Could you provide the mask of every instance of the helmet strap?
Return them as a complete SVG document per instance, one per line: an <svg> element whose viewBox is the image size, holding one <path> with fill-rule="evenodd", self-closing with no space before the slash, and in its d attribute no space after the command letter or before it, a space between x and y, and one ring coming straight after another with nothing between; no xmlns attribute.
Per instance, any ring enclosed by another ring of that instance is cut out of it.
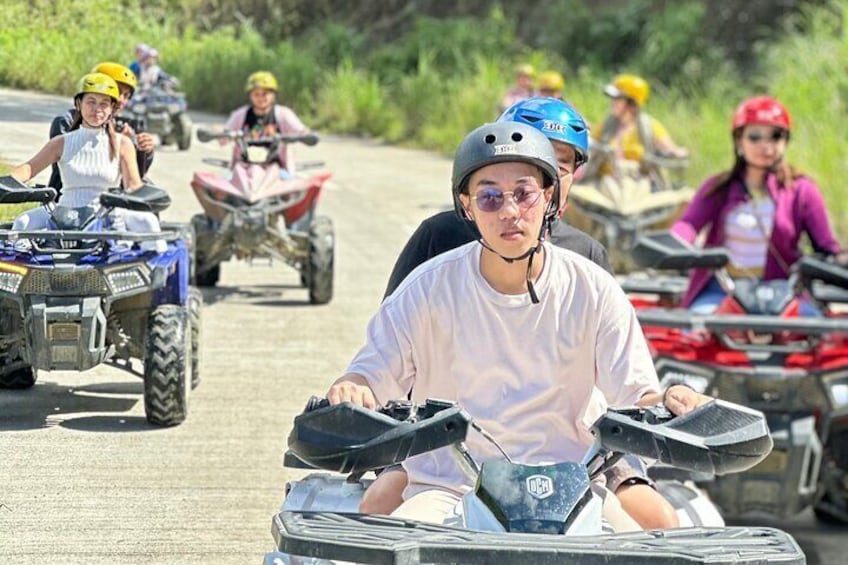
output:
<svg viewBox="0 0 848 565"><path fill-rule="evenodd" d="M524 253L519 256L513 257L507 257L502 255L492 248L482 237L478 240L481 245L488 250L497 255L508 264L523 260L529 257L526 273L526 281L527 289L533 304L538 304L540 301L534 287L532 279L532 266L534 256L541 251L543 243L545 239L545 234L549 231L555 215L547 214L541 226L536 245L530 248Z"/></svg>

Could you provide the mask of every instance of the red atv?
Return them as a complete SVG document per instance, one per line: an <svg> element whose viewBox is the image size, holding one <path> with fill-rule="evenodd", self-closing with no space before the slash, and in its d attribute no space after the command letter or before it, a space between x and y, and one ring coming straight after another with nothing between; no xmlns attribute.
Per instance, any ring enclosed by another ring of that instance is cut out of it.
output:
<svg viewBox="0 0 848 565"><path fill-rule="evenodd" d="M309 299L312 304L326 304L331 300L333 292L334 246L334 229L329 217L316 215L315 210L323 185L330 177L331 173L319 173L305 178L284 172L277 157L280 144L297 142L315 146L319 137L311 133L299 136L275 135L252 140L239 131L216 132L200 129L197 133L199 141L230 140L237 146L231 163L209 160L205 162L229 167L229 174L221 175L210 172L195 172L191 184L204 210L192 218L195 235L195 279L198 286L213 286L218 282L221 263L231 258L280 260L299 270L301 284L309 289Z"/></svg>
<svg viewBox="0 0 848 565"><path fill-rule="evenodd" d="M848 269L829 260L805 256L794 267L789 280L731 279L724 268L729 259L726 249L697 249L668 232L655 232L640 239L633 250L635 262L649 269L649 276L631 276L623 282L649 342L662 386L680 382L708 394L765 412L774 441L774 449L767 459L744 474L718 477L703 485L726 516L737 516L753 511L763 511L778 517L789 517L812 505L817 518L829 522L848 523L848 314L843 306L848 304ZM727 295L714 314L700 315L678 306L689 281L683 276L660 276L651 269L683 271L693 268L711 268ZM818 309L816 315L801 316L802 299Z"/></svg>

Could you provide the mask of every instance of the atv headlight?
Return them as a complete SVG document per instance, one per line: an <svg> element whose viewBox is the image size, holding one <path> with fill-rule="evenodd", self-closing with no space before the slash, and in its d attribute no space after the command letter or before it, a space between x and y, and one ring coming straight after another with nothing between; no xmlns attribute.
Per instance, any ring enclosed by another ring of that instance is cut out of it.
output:
<svg viewBox="0 0 848 565"><path fill-rule="evenodd" d="M147 286L149 281L148 270L144 265L137 265L130 268L110 271L105 273L107 282L113 294L117 294L140 288Z"/></svg>
<svg viewBox="0 0 848 565"><path fill-rule="evenodd" d="M0 291L8 292L13 294L17 292L28 270L27 268L13 263L0 262Z"/></svg>
<svg viewBox="0 0 848 565"><path fill-rule="evenodd" d="M4 291L13 294L17 292L24 277L18 273L0 272L0 291Z"/></svg>

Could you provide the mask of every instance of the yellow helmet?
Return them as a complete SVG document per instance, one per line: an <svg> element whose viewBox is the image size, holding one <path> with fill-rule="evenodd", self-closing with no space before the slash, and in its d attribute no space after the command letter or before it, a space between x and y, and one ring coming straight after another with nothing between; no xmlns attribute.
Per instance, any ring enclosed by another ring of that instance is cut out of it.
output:
<svg viewBox="0 0 848 565"><path fill-rule="evenodd" d="M102 94L111 97L114 101L118 102L120 97L120 91L114 79L108 75L103 73L90 73L85 75L80 79L75 96L75 98L81 96L86 93Z"/></svg>
<svg viewBox="0 0 848 565"><path fill-rule="evenodd" d="M565 83L563 76L559 73L554 71L543 72L539 77L537 87L539 90L560 91L564 89Z"/></svg>
<svg viewBox="0 0 848 565"><path fill-rule="evenodd" d="M117 83L129 86L133 92L137 89L138 81L136 75L127 67L118 63L110 62L101 62L90 71L93 73L102 73L108 75Z"/></svg>
<svg viewBox="0 0 848 565"><path fill-rule="evenodd" d="M640 107L644 105L648 98L650 89L648 83L642 78L636 75L628 74L620 74L615 77L612 83L607 85L604 89L604 93L612 97L625 97L631 99L636 105Z"/></svg>
<svg viewBox="0 0 848 565"><path fill-rule="evenodd" d="M245 91L249 92L258 88L276 91L278 90L278 84L276 79L273 74L267 71L258 71L251 74L246 81Z"/></svg>
<svg viewBox="0 0 848 565"><path fill-rule="evenodd" d="M530 77L535 77L535 70L533 66L529 64L520 64L515 67L515 75L524 75Z"/></svg>

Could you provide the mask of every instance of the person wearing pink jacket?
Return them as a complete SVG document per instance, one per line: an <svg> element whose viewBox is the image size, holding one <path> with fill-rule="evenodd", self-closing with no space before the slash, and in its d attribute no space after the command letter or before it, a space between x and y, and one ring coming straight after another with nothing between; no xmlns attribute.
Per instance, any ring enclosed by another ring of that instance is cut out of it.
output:
<svg viewBox="0 0 848 565"><path fill-rule="evenodd" d="M766 280L787 278L791 267L801 256L801 236L806 233L815 252L846 258L833 232L821 192L813 180L790 165L784 158L791 131L791 117L783 105L772 97L758 96L742 101L732 117L732 134L736 160L731 170L712 177L702 185L679 220L672 227L672 232L688 242L693 242L702 230L707 229L704 247L725 246L731 255L728 270L731 276L762 278ZM726 294L708 269L694 269L682 304L695 312L710 313L716 309Z"/></svg>

